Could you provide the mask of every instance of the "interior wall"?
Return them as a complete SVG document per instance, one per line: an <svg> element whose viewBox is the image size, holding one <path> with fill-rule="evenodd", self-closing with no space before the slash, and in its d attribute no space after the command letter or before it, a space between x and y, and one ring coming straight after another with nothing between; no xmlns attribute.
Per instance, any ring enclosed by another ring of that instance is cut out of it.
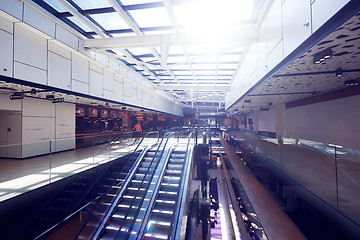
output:
<svg viewBox="0 0 360 240"><path fill-rule="evenodd" d="M272 132L276 132L276 109L273 107L268 109L270 110L268 111L258 111L258 131Z"/></svg>
<svg viewBox="0 0 360 240"><path fill-rule="evenodd" d="M16 158L21 157L21 111L5 110L0 110L0 157L11 157Z"/></svg>
<svg viewBox="0 0 360 240"><path fill-rule="evenodd" d="M317 103L296 107L286 109L287 127L287 135L290 137L305 139L334 144L360 149L360 143L359 139L360 133L360 126L359 122L360 118L360 110L359 105L360 99L360 95L353 96L329 101Z"/></svg>
<svg viewBox="0 0 360 240"><path fill-rule="evenodd" d="M127 65L106 55L85 50L81 36L67 30L59 23L53 21L27 4L23 4L21 1L3 0L0 4L0 39L1 43L0 50L2 57L0 61L0 75L11 77L44 85L81 93L92 96L146 108L153 110L181 116L183 115L183 109L180 105L176 104L174 99L162 92L157 92L154 85L146 80ZM148 98L154 98L161 105L149 104Z"/></svg>
<svg viewBox="0 0 360 240"><path fill-rule="evenodd" d="M75 141L75 105L73 104L55 104L55 125L56 151L61 151L65 150L74 149L76 144Z"/></svg>

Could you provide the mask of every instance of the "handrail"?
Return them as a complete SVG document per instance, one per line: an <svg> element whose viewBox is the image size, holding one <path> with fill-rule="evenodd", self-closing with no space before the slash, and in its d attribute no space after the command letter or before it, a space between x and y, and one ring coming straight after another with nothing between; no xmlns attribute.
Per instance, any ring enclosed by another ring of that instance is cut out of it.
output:
<svg viewBox="0 0 360 240"><path fill-rule="evenodd" d="M156 144L159 140L160 136L159 131L151 131L153 132L149 132L144 136L143 137L140 142L139 142L137 146L134 150L133 152L137 152L136 151L146 137L151 134L157 133L158 137L157 142L156 140Z"/></svg>
<svg viewBox="0 0 360 240"><path fill-rule="evenodd" d="M120 134L119 137L118 137L115 139L113 139L105 144L105 146L103 146L94 153L93 152L93 157L94 159L96 154L97 155L100 151L104 149L114 142L118 141L123 135L124 134ZM107 135L110 137L110 134ZM116 135L115 133L114 135Z"/></svg>
<svg viewBox="0 0 360 240"><path fill-rule="evenodd" d="M184 193L184 184L189 180L186 178L184 178L184 173L185 175L188 171L190 166L190 149L190 141L193 134L194 136L194 131L189 134L187 146L184 159L184 164L181 176L182 181L181 181L178 192L178 196L176 200L175 207L175 211L177 211L173 214L171 222L170 229L172 229L171 234L172 235L167 238L170 240L174 239L178 239L180 233L179 228L179 224L183 223L179 220L179 216L180 210L179 204L181 204ZM181 217L180 217L181 220L183 218Z"/></svg>

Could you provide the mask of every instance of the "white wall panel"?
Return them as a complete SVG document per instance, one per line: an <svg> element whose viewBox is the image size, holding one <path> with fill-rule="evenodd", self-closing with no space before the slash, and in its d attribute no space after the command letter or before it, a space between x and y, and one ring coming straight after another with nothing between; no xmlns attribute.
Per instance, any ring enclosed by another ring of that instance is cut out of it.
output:
<svg viewBox="0 0 360 240"><path fill-rule="evenodd" d="M268 13L265 18L264 22L265 22L267 38L267 53L271 52L272 50L278 43L282 38L282 17L281 0L274 0L270 8Z"/></svg>
<svg viewBox="0 0 360 240"><path fill-rule="evenodd" d="M49 141L55 139L55 118L53 117L23 117L22 120L22 140L23 144L35 142Z"/></svg>
<svg viewBox="0 0 360 240"><path fill-rule="evenodd" d="M114 92L109 90L104 89L103 92L103 97L110 100L114 100Z"/></svg>
<svg viewBox="0 0 360 240"><path fill-rule="evenodd" d="M78 50L78 38L74 35L59 25L56 25L56 39L68 46L76 50Z"/></svg>
<svg viewBox="0 0 360 240"><path fill-rule="evenodd" d="M101 74L102 74L103 65L102 67L100 64L93 61L90 61L90 69Z"/></svg>
<svg viewBox="0 0 360 240"><path fill-rule="evenodd" d="M0 29L1 29L11 34L13 34L13 22L6 18L0 15Z"/></svg>
<svg viewBox="0 0 360 240"><path fill-rule="evenodd" d="M70 60L67 59L51 52L49 52L49 56L48 77L48 85L51 86L58 87L58 88L70 90L71 88L71 64Z"/></svg>
<svg viewBox="0 0 360 240"><path fill-rule="evenodd" d="M270 108L270 110L268 111L259 111L257 115L258 123L258 131L276 132L276 112L275 108Z"/></svg>
<svg viewBox="0 0 360 240"><path fill-rule="evenodd" d="M12 77L13 73L13 35L7 32L0 30L0 51L1 55L0 60L0 75L2 75Z"/></svg>
<svg viewBox="0 0 360 240"><path fill-rule="evenodd" d="M63 45L55 40L49 40L48 43L48 50L61 56L70 60L71 60L71 51L63 46L60 45Z"/></svg>
<svg viewBox="0 0 360 240"><path fill-rule="evenodd" d="M89 60L86 59L78 54L73 53L72 56L72 78L85 83L89 83Z"/></svg>
<svg viewBox="0 0 360 240"><path fill-rule="evenodd" d="M22 126L22 120L21 113L19 112L10 112L8 115L8 126L11 130L12 131L8 132L7 138L9 146L7 150L7 157L13 157L17 158L21 157L21 153L22 145L21 147L22 135L22 129L21 124Z"/></svg>
<svg viewBox="0 0 360 240"><path fill-rule="evenodd" d="M347 3L350 1L348 0L330 0L332 1L326 0L316 0L312 5L312 31L314 32L320 27L330 18Z"/></svg>
<svg viewBox="0 0 360 240"><path fill-rule="evenodd" d="M21 138L21 131L22 133L21 127L22 123L21 112L15 111L9 111L8 114L8 127L12 131L8 132L8 143L9 145L14 144L20 144L22 139Z"/></svg>
<svg viewBox="0 0 360 240"><path fill-rule="evenodd" d="M108 67L109 63L108 61L109 59L106 55L98 53L96 53L95 58L96 61L102 64L107 67Z"/></svg>
<svg viewBox="0 0 360 240"><path fill-rule="evenodd" d="M45 85L47 84L47 73L45 70L34 67L18 62L15 61L14 64L14 77L20 79L25 80L31 82L37 83Z"/></svg>
<svg viewBox="0 0 360 240"><path fill-rule="evenodd" d="M360 144L359 140L360 128L359 122L360 116L360 110L359 105L360 99L360 95L350 97L329 101L323 102L297 107L287 109L286 113L288 137L292 137L305 139L335 144L360 149Z"/></svg>
<svg viewBox="0 0 360 240"><path fill-rule="evenodd" d="M115 80L114 83L114 100L118 101L122 101L123 99L123 84L121 80L121 82L117 80Z"/></svg>
<svg viewBox="0 0 360 240"><path fill-rule="evenodd" d="M5 94L0 94L0 110L5 110L20 111L21 109L22 100L14 101L9 99L9 95Z"/></svg>
<svg viewBox="0 0 360 240"><path fill-rule="evenodd" d="M54 104L50 101L43 100L30 98L25 98L25 100L23 100L23 116L30 117L50 117L54 118L55 116L55 104Z"/></svg>
<svg viewBox="0 0 360 240"><path fill-rule="evenodd" d="M55 23L53 22L48 18L43 15L39 12L35 10L31 7L25 4L24 6L23 21L28 24L42 32L53 38L55 37Z"/></svg>
<svg viewBox="0 0 360 240"><path fill-rule="evenodd" d="M75 105L73 104L62 103L60 104L55 104L56 120L56 136L54 136L58 139L70 138L74 138L75 136Z"/></svg>
<svg viewBox="0 0 360 240"><path fill-rule="evenodd" d="M17 61L46 70L47 68L47 40L44 38L30 31L19 24L15 24L15 29L14 46L15 52L14 57L15 61Z"/></svg>
<svg viewBox="0 0 360 240"><path fill-rule="evenodd" d="M85 94L89 94L89 84L87 83L81 82L74 79L72 81L72 91L73 91Z"/></svg>
<svg viewBox="0 0 360 240"><path fill-rule="evenodd" d="M309 0L286 0L283 5L283 33L284 55L286 56L289 54L297 47L307 38L311 35L311 11L310 4Z"/></svg>
<svg viewBox="0 0 360 240"><path fill-rule="evenodd" d="M104 68L103 75L104 89L110 90L113 91L114 89L114 73L112 71L105 69Z"/></svg>
<svg viewBox="0 0 360 240"><path fill-rule="evenodd" d="M8 111L0 110L0 156L4 156L4 147L1 146L8 145L8 136L7 138L8 132Z"/></svg>
<svg viewBox="0 0 360 240"><path fill-rule="evenodd" d="M96 96L98 97L102 97L103 87L102 76L103 75L99 73L92 70L90 70L90 95Z"/></svg>
<svg viewBox="0 0 360 240"><path fill-rule="evenodd" d="M277 46L269 53L267 60L267 65L269 70L273 69L278 63L283 60L284 56L283 55L283 51L282 42L283 41L279 42Z"/></svg>
<svg viewBox="0 0 360 240"><path fill-rule="evenodd" d="M146 107L150 107L151 106L150 103L150 97L148 93L144 91L143 93L142 91L142 105Z"/></svg>
<svg viewBox="0 0 360 240"><path fill-rule="evenodd" d="M141 104L143 99L142 98L142 93L143 93L142 89L137 87L136 90L136 95L137 103L140 104Z"/></svg>
<svg viewBox="0 0 360 240"><path fill-rule="evenodd" d="M23 8L24 3L22 1L18 0L1 0L0 3L0 10L2 10L7 13L16 18L22 20Z"/></svg>
<svg viewBox="0 0 360 240"><path fill-rule="evenodd" d="M52 143L51 148L53 152L55 148L55 141L54 143L55 135L55 118L43 117L22 117L22 157L24 158L42 154L49 153L50 149L50 140Z"/></svg>
<svg viewBox="0 0 360 240"><path fill-rule="evenodd" d="M268 70L267 65L266 46L266 33L267 32L263 31L259 38L259 41L256 46L256 56L257 74L257 78L260 79L263 77L264 77Z"/></svg>
<svg viewBox="0 0 360 240"><path fill-rule="evenodd" d="M120 71L119 62L114 60L110 58L109 59L109 68L117 72L118 73Z"/></svg>

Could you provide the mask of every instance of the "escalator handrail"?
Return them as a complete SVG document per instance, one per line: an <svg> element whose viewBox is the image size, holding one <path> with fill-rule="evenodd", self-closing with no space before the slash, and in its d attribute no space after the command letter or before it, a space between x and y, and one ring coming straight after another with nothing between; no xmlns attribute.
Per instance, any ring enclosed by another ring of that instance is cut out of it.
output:
<svg viewBox="0 0 360 240"><path fill-rule="evenodd" d="M172 217L170 228L171 230L171 236L168 237L168 240L178 239L180 233L179 228L182 221L179 221L180 208L179 203L182 203L182 199L184 194L185 188L184 190L184 185L188 180L188 178L183 176L189 171L187 171L190 166L191 161L190 160L191 155L190 154L190 150L193 148L190 148L190 143L191 139L195 133L194 131L189 134L185 155L184 160L184 164L183 169L181 175L181 181L180 185L178 189L177 198L175 204L175 211Z"/></svg>
<svg viewBox="0 0 360 240"><path fill-rule="evenodd" d="M157 139L156 144L159 140L160 136L159 131L150 131L152 132L148 132L141 140L136 147L133 152L137 152L136 151L147 136L151 134L157 133L158 138Z"/></svg>

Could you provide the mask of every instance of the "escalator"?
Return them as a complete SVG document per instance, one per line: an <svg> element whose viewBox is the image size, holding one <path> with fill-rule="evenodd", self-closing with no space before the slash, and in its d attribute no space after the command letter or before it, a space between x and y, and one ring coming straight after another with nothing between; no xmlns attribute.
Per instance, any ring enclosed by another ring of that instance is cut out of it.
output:
<svg viewBox="0 0 360 240"><path fill-rule="evenodd" d="M128 237L131 233L132 227L137 216L140 210L140 208L145 198L146 193L149 188L151 180L158 164L160 160L159 157L155 157L155 151L151 150L146 153L143 159L139 168L130 182L120 200L116 204L116 206L111 216L107 222L107 225L100 235L100 239L113 239L117 238L124 239Z"/></svg>
<svg viewBox="0 0 360 240"><path fill-rule="evenodd" d="M167 133L158 145L149 146L143 150L130 173L120 189L115 193L110 196L106 200L101 202L97 208L102 210L97 215L97 217L92 217L78 236L79 239L127 239L131 236L133 226L136 225L136 219L144 210L143 205L148 203L148 194L152 193L152 189L157 181L159 174L158 166L164 161L163 154L165 153L166 146L172 133ZM107 209L101 209L105 207Z"/></svg>
<svg viewBox="0 0 360 240"><path fill-rule="evenodd" d="M187 214L189 187L188 188L189 178L191 181L191 167L192 145L190 141L193 134L190 134L187 142L185 141L179 142L172 147L170 151L169 157L164 165L160 179L153 195L145 217L143 218L141 227L138 232L137 239L155 240L162 239L177 239L182 238L185 236L180 237L180 234L183 222L183 215Z"/></svg>
<svg viewBox="0 0 360 240"><path fill-rule="evenodd" d="M176 211L176 203L178 199L178 195L181 182L181 178L184 166L185 158L185 148L183 147L177 146L175 150L171 154L166 166L166 170L164 172L154 204L150 213L146 227L145 233L142 239L167 239L170 234L171 236L171 226L173 221L173 217Z"/></svg>
<svg viewBox="0 0 360 240"><path fill-rule="evenodd" d="M179 142L179 138L174 139L175 133L169 131L163 138L159 144L142 152L139 157L127 179L123 184L121 190L114 194L112 200L102 205L108 205L106 211L89 221L78 236L78 239L127 239L131 240L136 239L177 239L180 230L179 223L181 225L186 203L190 167L191 165L191 151L189 141Z"/></svg>

